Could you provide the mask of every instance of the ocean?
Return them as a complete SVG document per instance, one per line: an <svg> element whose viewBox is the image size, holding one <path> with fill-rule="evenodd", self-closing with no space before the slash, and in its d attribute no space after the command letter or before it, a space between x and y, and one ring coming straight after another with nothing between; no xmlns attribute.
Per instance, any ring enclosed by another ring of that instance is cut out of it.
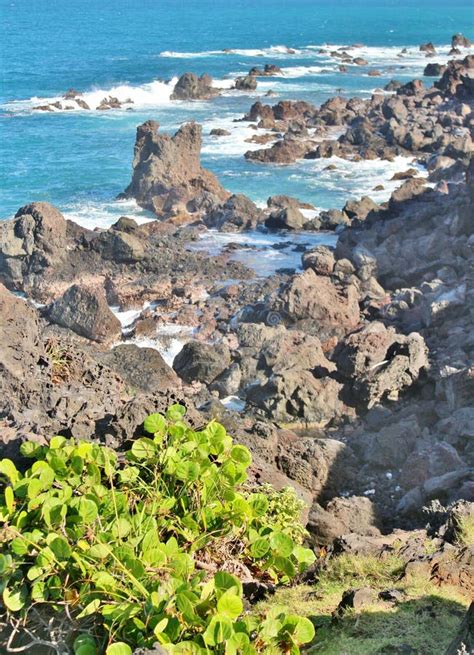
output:
<svg viewBox="0 0 474 655"><path fill-rule="evenodd" d="M283 99L304 99L317 104L336 94L365 97L394 78L403 81L422 76L427 61L446 62L451 36L458 31L474 38L474 13L472 0L455 0L449 3L438 0L259 0L234 0L100 0L0 0L2 41L2 85L0 98L1 160L0 218L10 218L21 205L42 199L56 205L67 217L91 228L109 226L120 214L146 218L146 214L132 202L114 200L129 182L136 126L149 118L159 121L162 131L172 132L182 123L193 119L203 124L202 164L215 172L226 188L246 194L261 205L274 193L293 195L320 208L341 207L347 199L370 193L375 200L385 200L395 184L387 181L394 172L408 168L408 160L351 162L337 161L336 171L325 170L330 161L303 161L289 166L261 165L244 160L246 149L260 147L245 141L255 133L245 123L236 122L258 98L273 103ZM170 97L176 78L184 72L209 73L226 92L210 102L171 102ZM31 108L59 98L70 88L78 90L93 108L107 95L134 100L130 110L92 111L82 110L38 112ZM279 65L284 75L259 80L257 91L245 93L229 90L233 78L266 63ZM336 47L363 44L357 51L370 65L352 68L346 75L337 71L338 61L318 51L325 42ZM418 45L431 40L439 53L428 60ZM210 137L211 128L224 128L232 133L225 137ZM369 77L370 69L379 69L381 77ZM383 179L385 190L372 191ZM270 89L277 95L273 98L263 98Z"/></svg>

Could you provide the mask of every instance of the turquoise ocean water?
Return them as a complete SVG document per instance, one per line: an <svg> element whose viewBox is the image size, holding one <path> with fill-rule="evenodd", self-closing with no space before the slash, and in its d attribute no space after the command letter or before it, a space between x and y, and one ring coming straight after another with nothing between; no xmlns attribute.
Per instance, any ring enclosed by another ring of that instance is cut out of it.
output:
<svg viewBox="0 0 474 655"><path fill-rule="evenodd" d="M21 205L34 200L48 200L70 216L89 226L108 226L119 214L138 214L132 203L115 203L114 198L129 182L136 125L150 118L158 120L165 131L173 131L182 121L196 120L204 124L203 163L217 174L225 186L233 191L245 193L260 203L273 193L288 193L321 207L340 207L350 195L359 196L368 192L394 169L406 167L406 162L364 162L358 165L339 162L337 172L323 171L328 162L309 161L283 167L247 163L242 154L250 147L246 141L253 133L245 124L233 122L271 88L278 96L273 100L303 98L318 104L336 93L366 96L392 78L406 80L421 76L426 61L446 61L451 35L459 30L474 39L474 12L472 0L454 0L448 3L437 0L234 0L30 0L0 0L2 83L0 98L1 162L0 218L10 217ZM210 73L221 86L228 87L232 78L266 62L281 66L285 75L261 80L256 93L246 94L229 91L211 102L175 103L169 100L174 78L187 70ZM32 111L32 107L58 97L72 87L84 93L84 98L92 105L108 94L134 100L133 109L104 112L77 110L48 113ZM369 67L354 67L345 76L337 71L337 61L317 52L322 43L341 45L365 44L357 53L369 60ZM429 60L418 50L419 43L431 41L438 47L439 56ZM228 138L208 137L212 127L224 127L232 133ZM367 72L377 67L382 77L368 77ZM401 47L408 47L408 52L400 58ZM287 46L296 52L288 55Z"/></svg>

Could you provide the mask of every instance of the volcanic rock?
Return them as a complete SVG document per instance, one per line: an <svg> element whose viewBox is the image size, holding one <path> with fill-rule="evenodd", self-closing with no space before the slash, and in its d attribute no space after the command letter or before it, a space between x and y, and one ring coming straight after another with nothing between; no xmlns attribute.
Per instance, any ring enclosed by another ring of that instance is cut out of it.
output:
<svg viewBox="0 0 474 655"><path fill-rule="evenodd" d="M230 366L231 361L230 352L227 346L223 344L208 344L196 341L189 341L183 348L174 359L173 368L178 375L186 382L200 381L209 384L215 380L224 370Z"/></svg>
<svg viewBox="0 0 474 655"><path fill-rule="evenodd" d="M125 191L123 196L135 198L141 206L158 214L169 213L173 210L190 206L194 209L204 206L207 199L212 199L216 203L227 198L229 194L225 191L213 174L201 167L200 158L202 127L195 123L188 123L182 126L174 136L158 134L159 124L155 121L148 121L137 128L132 181Z"/></svg>
<svg viewBox="0 0 474 655"><path fill-rule="evenodd" d="M191 72L186 72L180 77L175 86L171 98L173 100L205 100L218 95L219 91L212 86L213 82L212 78L208 75L204 74L199 77L195 74Z"/></svg>
<svg viewBox="0 0 474 655"><path fill-rule="evenodd" d="M95 289L73 285L57 300L48 307L45 313L48 319L52 322L69 329L78 334L89 339L100 342L110 342L121 334L121 324L109 308L103 292Z"/></svg>

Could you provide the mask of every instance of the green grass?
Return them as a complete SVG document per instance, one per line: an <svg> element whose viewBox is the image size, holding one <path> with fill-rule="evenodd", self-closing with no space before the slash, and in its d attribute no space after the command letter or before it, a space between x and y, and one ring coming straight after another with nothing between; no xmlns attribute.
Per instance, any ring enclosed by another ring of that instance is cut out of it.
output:
<svg viewBox="0 0 474 655"><path fill-rule="evenodd" d="M279 589L275 595L260 603L257 607L267 609L276 604L286 605L290 612L310 617L316 628L315 642L305 651L309 655L394 655L403 652L400 648L404 645L411 647L416 655L443 655L462 619L470 599L456 588L448 586L438 587L424 578L412 577L406 580L401 577L403 563L398 556L392 554L383 559L370 556L342 555L331 560L315 585L298 585L291 588ZM332 615L346 589L369 586L376 591L395 589L405 592L404 600L395 605L376 600L357 614L351 609L334 622Z"/></svg>
<svg viewBox="0 0 474 655"><path fill-rule="evenodd" d="M457 538L459 545L470 546L474 545L474 512L471 512L468 516L461 518L459 521L457 532Z"/></svg>

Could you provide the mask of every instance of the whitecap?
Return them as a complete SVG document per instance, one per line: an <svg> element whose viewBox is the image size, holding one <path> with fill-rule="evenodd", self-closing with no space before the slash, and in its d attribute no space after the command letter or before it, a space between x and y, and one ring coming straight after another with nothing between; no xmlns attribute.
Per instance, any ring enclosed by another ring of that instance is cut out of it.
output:
<svg viewBox="0 0 474 655"><path fill-rule="evenodd" d="M89 106L90 110L95 110L100 105L101 101L109 97L117 98L120 102L125 104L124 109L131 108L158 107L171 105L171 95L178 78L176 77L167 82L157 80L138 86L126 84L117 85L110 88L94 88L81 94L78 98ZM38 106L50 105L52 112L71 111L89 111L84 108L74 99L66 99L61 96L45 97L35 96L27 100L10 101L4 104L4 108L13 111L30 111ZM62 104L62 110L51 105L58 102ZM108 114L107 111L101 113Z"/></svg>
<svg viewBox="0 0 474 655"><path fill-rule="evenodd" d="M155 219L153 215L140 207L133 198L108 202L78 201L62 207L61 210L66 219L68 219L88 229L92 230L96 228L107 229L123 215L133 218L139 225Z"/></svg>

